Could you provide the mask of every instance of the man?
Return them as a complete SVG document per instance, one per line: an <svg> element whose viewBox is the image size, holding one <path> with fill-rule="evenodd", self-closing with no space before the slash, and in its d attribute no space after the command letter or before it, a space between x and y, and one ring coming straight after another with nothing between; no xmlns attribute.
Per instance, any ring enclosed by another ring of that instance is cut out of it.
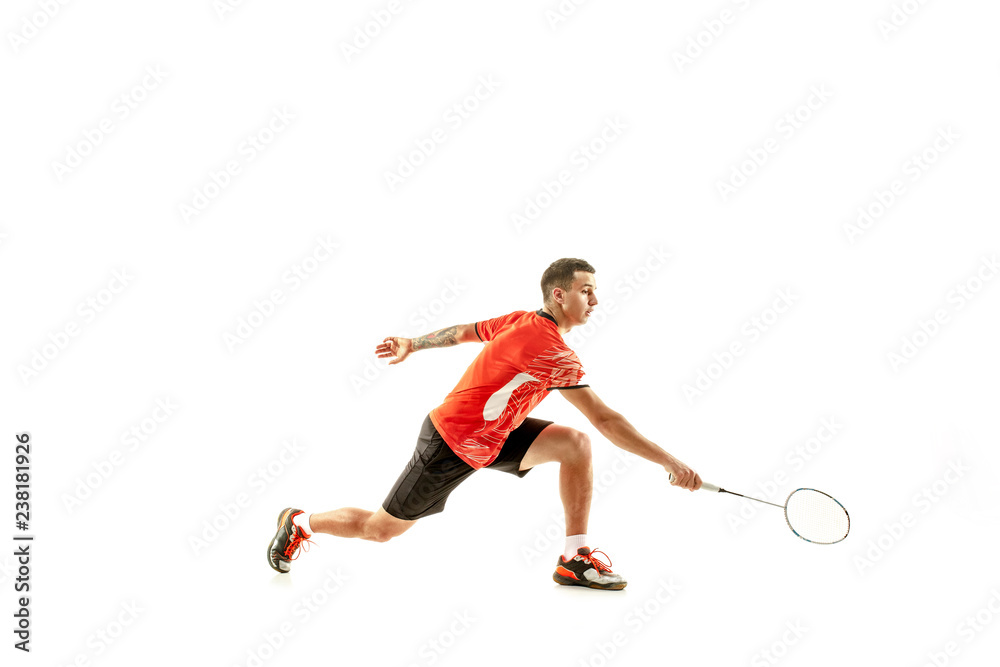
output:
<svg viewBox="0 0 1000 667"><path fill-rule="evenodd" d="M618 590L628 583L587 547L587 526L593 488L590 440L584 432L526 416L551 391L559 391L605 437L619 447L663 466L673 477L671 484L690 490L700 489L701 480L696 472L641 435L622 415L607 407L588 385L579 383L583 373L581 362L561 337L577 326L585 325L597 303L595 269L582 259L565 258L552 263L542 276L543 308L535 312L518 311L493 319L443 329L415 339L388 337L375 349L378 358L395 357L388 365L400 363L415 351L470 342L486 343L452 392L426 417L412 458L377 512L350 507L312 515L290 507L279 515L277 533L267 548L269 564L279 572L287 572L303 541L318 533L384 542L409 530L420 518L443 511L449 493L479 468L490 468L523 477L536 465L554 461L560 464L560 492L566 519L566 545L552 578L559 584Z"/></svg>

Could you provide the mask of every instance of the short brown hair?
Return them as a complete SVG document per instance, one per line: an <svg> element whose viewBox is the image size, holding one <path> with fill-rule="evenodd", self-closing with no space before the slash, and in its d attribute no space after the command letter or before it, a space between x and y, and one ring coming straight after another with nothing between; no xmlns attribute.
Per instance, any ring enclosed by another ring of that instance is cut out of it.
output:
<svg viewBox="0 0 1000 667"><path fill-rule="evenodd" d="M594 267L584 260L576 258L562 258L552 263L544 272L541 281L541 287L543 294L543 303L547 305L551 302L552 290L557 287L567 291L571 289L576 271L596 273Z"/></svg>

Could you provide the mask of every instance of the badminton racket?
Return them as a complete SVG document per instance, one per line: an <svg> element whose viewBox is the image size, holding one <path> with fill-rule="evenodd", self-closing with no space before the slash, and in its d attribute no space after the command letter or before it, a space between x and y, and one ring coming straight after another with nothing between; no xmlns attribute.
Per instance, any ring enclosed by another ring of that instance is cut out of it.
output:
<svg viewBox="0 0 1000 667"><path fill-rule="evenodd" d="M818 544L833 544L841 541L847 537L850 527L849 514L842 504L830 495L812 488L797 488L789 494L784 505L780 505L727 490L713 484L703 482L700 490L730 494L783 509L787 524L794 534L804 540ZM669 478L673 482L673 474Z"/></svg>

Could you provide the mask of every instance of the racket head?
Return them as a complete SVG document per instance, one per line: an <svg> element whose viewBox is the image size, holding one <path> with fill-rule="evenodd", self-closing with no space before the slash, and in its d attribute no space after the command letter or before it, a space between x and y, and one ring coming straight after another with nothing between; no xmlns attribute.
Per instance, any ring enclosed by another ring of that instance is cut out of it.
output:
<svg viewBox="0 0 1000 667"><path fill-rule="evenodd" d="M788 496L785 506L785 516L788 526L797 536L806 541L818 544L834 544L846 538L850 529L850 520L848 512L839 501L824 492L809 488L800 488L795 490Z"/></svg>

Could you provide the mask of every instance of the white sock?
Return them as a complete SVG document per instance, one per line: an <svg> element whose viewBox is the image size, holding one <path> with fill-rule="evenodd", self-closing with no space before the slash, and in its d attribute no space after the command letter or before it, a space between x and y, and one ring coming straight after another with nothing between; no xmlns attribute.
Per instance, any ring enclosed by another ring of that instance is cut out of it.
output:
<svg viewBox="0 0 1000 667"><path fill-rule="evenodd" d="M303 512L302 513L295 515L292 520L294 525L298 526L305 531L307 538L313 533L309 521L310 514Z"/></svg>
<svg viewBox="0 0 1000 667"><path fill-rule="evenodd" d="M569 560L576 556L580 547L586 546L587 534L578 534L580 535L567 536L566 538L564 556L565 560Z"/></svg>

